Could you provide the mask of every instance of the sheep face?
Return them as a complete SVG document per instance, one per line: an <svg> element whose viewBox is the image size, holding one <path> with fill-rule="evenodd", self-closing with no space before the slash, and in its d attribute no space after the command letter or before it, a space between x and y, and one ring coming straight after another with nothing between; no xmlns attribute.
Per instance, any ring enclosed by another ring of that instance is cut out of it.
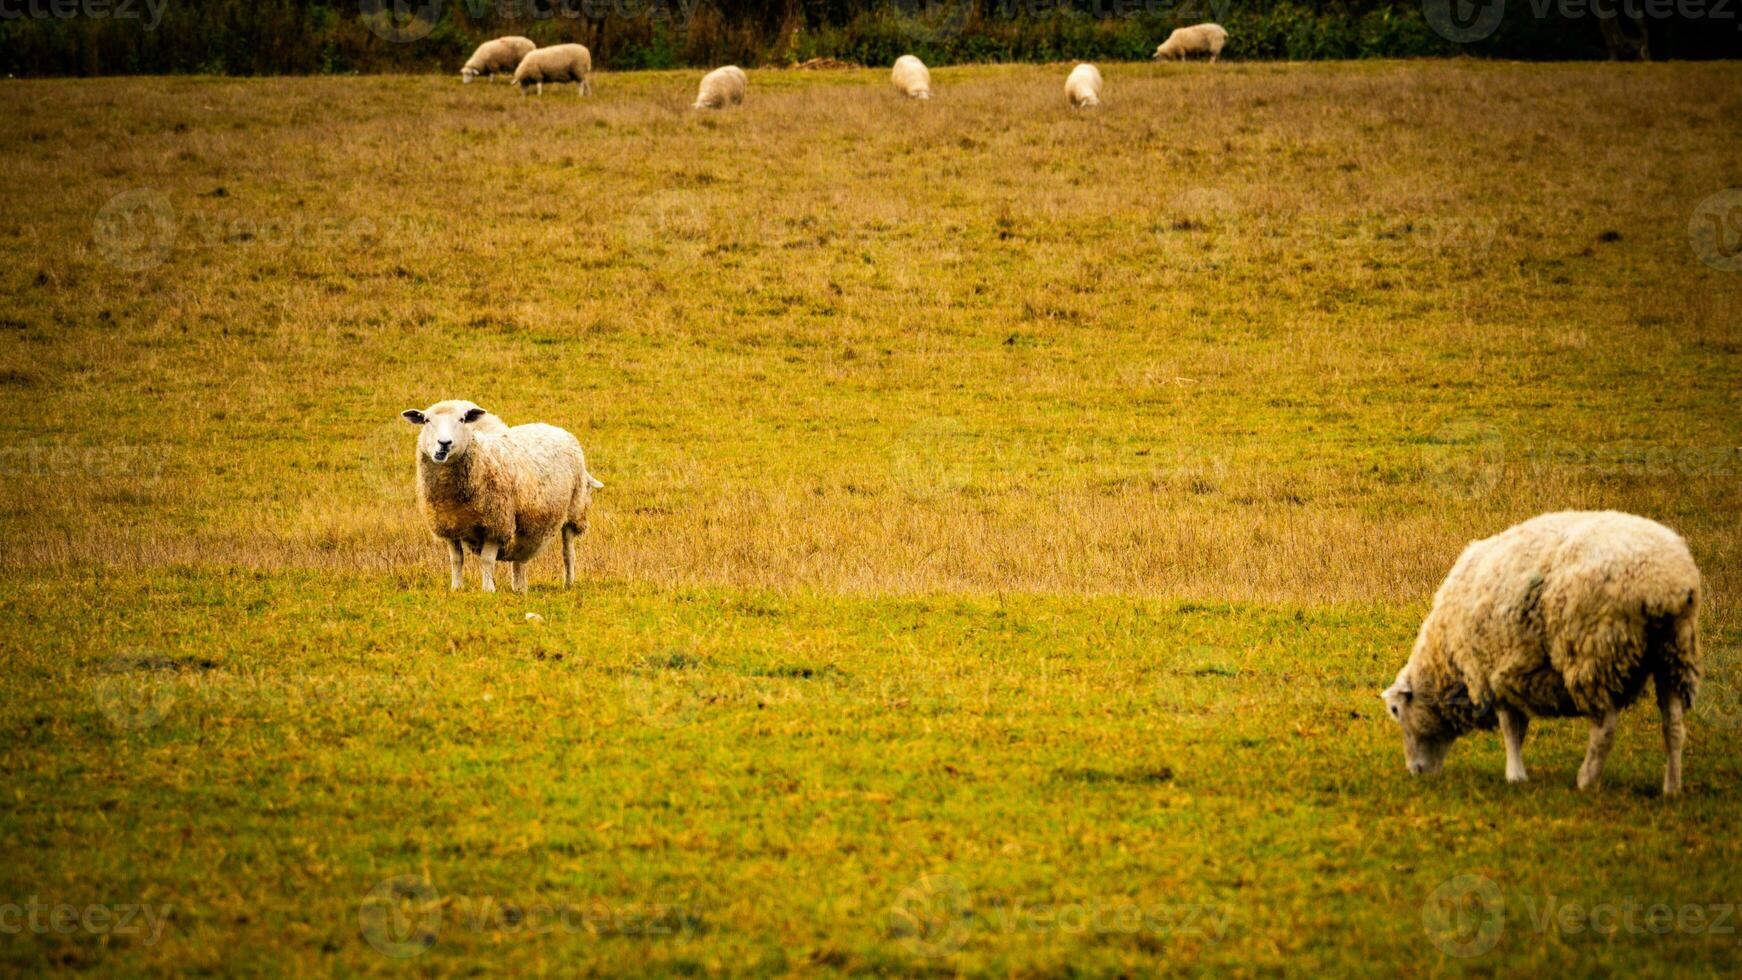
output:
<svg viewBox="0 0 1742 980"><path fill-rule="evenodd" d="M1399 673L1393 685L1381 694L1389 713L1404 731L1406 767L1411 774L1433 773L1439 770L1452 743L1460 733L1454 725L1449 725L1437 708L1433 698L1418 695L1406 665Z"/></svg>
<svg viewBox="0 0 1742 980"><path fill-rule="evenodd" d="M401 417L420 427L418 446L420 457L438 465L463 456L471 446L473 435L473 425L488 416L487 411L473 403L465 401L443 401L423 411L412 409L404 411Z"/></svg>
<svg viewBox="0 0 1742 980"><path fill-rule="evenodd" d="M470 84L479 74L478 70L468 67L464 67L461 72L461 76L463 84Z"/></svg>

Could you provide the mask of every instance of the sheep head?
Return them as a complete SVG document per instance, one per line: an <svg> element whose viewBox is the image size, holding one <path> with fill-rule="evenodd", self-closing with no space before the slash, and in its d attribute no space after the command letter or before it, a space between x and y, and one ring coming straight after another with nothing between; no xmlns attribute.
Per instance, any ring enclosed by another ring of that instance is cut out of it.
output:
<svg viewBox="0 0 1742 980"><path fill-rule="evenodd" d="M1393 684L1380 695L1393 719L1401 726L1404 735L1406 767L1411 774L1433 773L1439 770L1452 743L1464 733L1479 725L1480 713L1472 703L1466 687L1462 682L1440 683L1413 670L1413 660L1400 670Z"/></svg>
<svg viewBox="0 0 1742 980"><path fill-rule="evenodd" d="M409 409L401 413L402 417L420 428L418 443L420 458L439 465L464 455L470 449L476 424L483 420L493 418L486 410L469 401L448 400L437 403L426 410Z"/></svg>

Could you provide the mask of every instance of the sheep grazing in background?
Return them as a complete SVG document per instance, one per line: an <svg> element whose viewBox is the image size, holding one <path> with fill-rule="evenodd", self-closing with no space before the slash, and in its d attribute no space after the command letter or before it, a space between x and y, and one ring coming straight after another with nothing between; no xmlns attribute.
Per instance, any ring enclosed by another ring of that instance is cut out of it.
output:
<svg viewBox="0 0 1742 980"><path fill-rule="evenodd" d="M1590 719L1590 743L1576 783L1582 789L1597 785L1615 731L1618 712L1632 703L1651 678L1660 710L1666 754L1664 794L1680 791L1684 709L1690 709L1699 679L1697 621L1702 580L1684 541L1675 532L1646 518L1614 512L1551 512L1467 546L1438 591L1408 661L1382 698L1404 731L1407 768L1413 773L1437 771L1451 742L1471 729L1500 727L1505 744L1507 781L1525 781L1522 745L1530 717L1584 716Z"/></svg>
<svg viewBox="0 0 1742 980"><path fill-rule="evenodd" d="M743 103L747 89L747 76L741 68L729 65L710 71L701 81L693 109L718 109Z"/></svg>
<svg viewBox="0 0 1742 980"><path fill-rule="evenodd" d="M1174 30L1165 41L1160 44L1153 55L1154 60L1184 60L1191 55L1208 55L1211 62L1216 61L1226 44L1228 35L1226 30L1218 24L1206 23Z"/></svg>
<svg viewBox="0 0 1742 980"><path fill-rule="evenodd" d="M932 94L930 76L927 67L914 55L903 55L895 61L891 76L894 86L905 96L912 99L930 100Z"/></svg>
<svg viewBox="0 0 1742 980"><path fill-rule="evenodd" d="M576 438L560 428L540 423L509 427L473 402L448 400L424 410L406 410L401 416L420 427L417 458L417 488L420 507L433 535L449 545L452 589L461 589L465 549L480 556L482 591L495 592L494 567L498 559L513 563L513 589L526 591L526 566L552 536L561 532L565 588L574 581L574 540L586 530L592 492L604 486L587 471L584 454Z"/></svg>
<svg viewBox="0 0 1742 980"><path fill-rule="evenodd" d="M528 85L537 84L537 94L541 95L544 83L554 84L572 81L577 83L577 95L589 95L591 91L588 76L591 70L591 60L589 50L580 44L562 44L531 51L523 57L513 75L513 80L523 96Z"/></svg>
<svg viewBox="0 0 1742 980"><path fill-rule="evenodd" d="M1065 84L1065 92L1072 108L1099 107L1103 81L1098 69L1093 64L1083 63L1077 65L1069 75Z"/></svg>
<svg viewBox="0 0 1742 980"><path fill-rule="evenodd" d="M526 54L535 49L535 43L527 38L519 36L506 36L482 43L461 69L462 82L469 84L475 77L488 76L493 83L498 74L512 74Z"/></svg>

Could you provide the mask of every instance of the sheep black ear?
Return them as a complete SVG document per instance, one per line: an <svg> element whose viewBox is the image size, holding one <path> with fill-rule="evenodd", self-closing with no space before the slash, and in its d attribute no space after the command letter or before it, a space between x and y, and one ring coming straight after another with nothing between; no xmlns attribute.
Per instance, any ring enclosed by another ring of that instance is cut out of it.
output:
<svg viewBox="0 0 1742 980"><path fill-rule="evenodd" d="M422 411L414 409L402 411L401 416L409 422L415 425L421 425L427 423L427 418Z"/></svg>
<svg viewBox="0 0 1742 980"><path fill-rule="evenodd" d="M463 417L463 421L467 423L471 423L475 422L487 414L486 410L475 407L467 411Z"/></svg>

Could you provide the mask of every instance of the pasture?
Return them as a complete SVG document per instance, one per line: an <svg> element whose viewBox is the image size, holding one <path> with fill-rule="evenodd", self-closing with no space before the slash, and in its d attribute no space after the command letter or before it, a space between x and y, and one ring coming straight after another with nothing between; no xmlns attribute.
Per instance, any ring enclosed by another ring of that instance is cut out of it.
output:
<svg viewBox="0 0 1742 980"><path fill-rule="evenodd" d="M901 101L883 71L754 71L741 109L693 113L696 72L601 74L589 99L440 77L10 81L0 84L0 410L0 840L0 962L12 971L393 973L934 974L1732 972L1738 970L1742 794L1742 190L1742 76L1734 64L1422 63L1108 65L1101 109L1064 108L1065 65L935 68L932 102ZM1465 543L1544 510L1610 507L1652 516L1685 534L1705 576L1707 682L1690 720L1685 796L1663 801L1655 712L1628 711L1601 792L1573 791L1585 725L1547 722L1531 731L1532 782L1507 786L1498 736L1466 737L1436 777L1412 780L1380 701L1440 580ZM600 480L576 588L563 592L555 548L534 563L528 595L447 592L445 557L413 502L413 431L397 414L450 396L575 432ZM158 914L162 930L119 928L123 906Z"/></svg>

